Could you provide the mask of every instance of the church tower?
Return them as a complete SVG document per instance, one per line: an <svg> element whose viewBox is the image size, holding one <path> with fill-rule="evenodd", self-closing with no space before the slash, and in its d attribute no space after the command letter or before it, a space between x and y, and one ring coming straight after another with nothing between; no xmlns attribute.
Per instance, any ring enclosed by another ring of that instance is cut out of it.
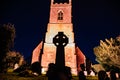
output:
<svg viewBox="0 0 120 80"><path fill-rule="evenodd" d="M45 42L43 44L43 52L41 62L42 69L42 73L47 73L45 72L49 69L48 68L49 63L55 63L56 57L56 49L57 49L53 42L53 38L60 32L63 32L65 36L66 35L68 39L68 43L65 47L64 49L65 61L65 66L71 67L71 70L72 74L78 75L77 74L77 63L75 50L74 35L73 30L72 17L71 13L72 14L71 8L72 8L71 4L71 0L70 0L66 2L66 0L63 4L63 2L58 2L60 3L53 1L55 0L51 0L50 13L49 24L48 22L47 31L45 37Z"/></svg>

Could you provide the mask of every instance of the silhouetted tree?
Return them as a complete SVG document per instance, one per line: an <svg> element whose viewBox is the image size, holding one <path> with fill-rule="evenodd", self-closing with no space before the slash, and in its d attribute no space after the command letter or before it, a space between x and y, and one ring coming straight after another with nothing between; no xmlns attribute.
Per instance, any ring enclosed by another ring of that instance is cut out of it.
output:
<svg viewBox="0 0 120 80"><path fill-rule="evenodd" d="M5 25L0 25L0 63L1 67L0 65L0 71L3 70L2 67L2 65L4 65L2 62L3 59L5 55L11 48L12 47L13 47L15 35L15 30L14 25L10 24L3 24Z"/></svg>

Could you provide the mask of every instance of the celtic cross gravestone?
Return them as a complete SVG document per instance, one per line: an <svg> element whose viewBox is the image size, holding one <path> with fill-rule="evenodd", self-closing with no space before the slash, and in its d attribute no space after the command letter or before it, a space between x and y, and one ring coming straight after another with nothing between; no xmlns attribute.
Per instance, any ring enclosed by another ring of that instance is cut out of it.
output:
<svg viewBox="0 0 120 80"><path fill-rule="evenodd" d="M68 43L68 39L66 35L62 32L58 32L58 34L53 38L53 42L56 47L57 47L56 54L56 66L60 68L63 68L65 65L65 57L64 48Z"/></svg>

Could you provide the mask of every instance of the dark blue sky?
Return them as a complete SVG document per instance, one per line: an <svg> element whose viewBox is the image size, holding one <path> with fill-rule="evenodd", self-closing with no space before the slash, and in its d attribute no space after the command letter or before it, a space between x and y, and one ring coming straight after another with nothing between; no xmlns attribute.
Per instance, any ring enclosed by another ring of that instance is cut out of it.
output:
<svg viewBox="0 0 120 80"><path fill-rule="evenodd" d="M112 37L114 38L119 35L120 35L120 3L116 0L73 0L72 7L72 14L73 16L72 21L74 26L75 40L76 43L84 54L94 63L95 63L95 57L93 52L93 48L98 45L99 45L99 40L104 40L105 38L109 38L108 39ZM25 57L26 58L32 55L32 53L33 49L37 46L42 39L46 30L47 25L49 20L50 0L0 0L0 24L5 24L10 22L10 23L14 24L14 25L16 29L16 35L14 47L14 50L21 52Z"/></svg>

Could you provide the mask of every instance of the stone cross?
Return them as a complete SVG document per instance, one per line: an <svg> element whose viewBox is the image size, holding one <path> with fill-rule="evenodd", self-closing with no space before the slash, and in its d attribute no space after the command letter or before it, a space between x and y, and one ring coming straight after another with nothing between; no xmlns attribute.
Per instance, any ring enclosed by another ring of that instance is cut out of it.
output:
<svg viewBox="0 0 120 80"><path fill-rule="evenodd" d="M68 43L68 39L66 35L64 34L62 33L64 32L58 32L58 34L53 38L53 42L57 48L56 53L56 63L55 63L58 68L64 68L65 66L65 59L64 48Z"/></svg>

